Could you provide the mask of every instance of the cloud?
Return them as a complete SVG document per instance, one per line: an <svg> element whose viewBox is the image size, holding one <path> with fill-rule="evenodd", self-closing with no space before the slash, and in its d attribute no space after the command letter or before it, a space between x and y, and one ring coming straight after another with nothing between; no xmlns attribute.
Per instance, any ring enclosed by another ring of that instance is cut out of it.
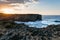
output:
<svg viewBox="0 0 60 40"><path fill-rule="evenodd" d="M23 4L17 3L13 3L9 5L11 6L16 10L20 10L25 8L25 5Z"/></svg>
<svg viewBox="0 0 60 40"><path fill-rule="evenodd" d="M9 2L6 0L0 0L0 2Z"/></svg>
<svg viewBox="0 0 60 40"><path fill-rule="evenodd" d="M23 4L27 7L31 4L36 3L39 1L37 0L0 0L0 4L10 4L8 5L14 4L11 6L17 6L15 5Z"/></svg>
<svg viewBox="0 0 60 40"><path fill-rule="evenodd" d="M39 1L37 0L0 0L0 2L4 2L11 3L17 3L24 4L28 2L31 3Z"/></svg>
<svg viewBox="0 0 60 40"><path fill-rule="evenodd" d="M7 8L11 8L17 11L16 12L16 13L20 12L22 12L20 13L25 12L24 10L27 10L27 7L31 5L30 4L33 6L32 4L36 4L35 3L39 1L37 0L0 0L0 8L5 8L3 7ZM1 7L1 5L2 5L2 6ZM28 11L26 11L26 12L27 12Z"/></svg>
<svg viewBox="0 0 60 40"><path fill-rule="evenodd" d="M11 3L23 3L23 4L27 2L33 2L38 0L6 0L9 1Z"/></svg>

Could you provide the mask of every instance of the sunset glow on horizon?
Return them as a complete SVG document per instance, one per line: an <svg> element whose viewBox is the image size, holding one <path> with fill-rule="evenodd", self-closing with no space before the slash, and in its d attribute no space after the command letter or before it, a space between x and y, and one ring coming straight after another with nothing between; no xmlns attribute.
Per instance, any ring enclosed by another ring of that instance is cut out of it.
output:
<svg viewBox="0 0 60 40"><path fill-rule="evenodd" d="M8 14L15 14L15 10L14 9L4 8L2 10L1 8L1 13Z"/></svg>

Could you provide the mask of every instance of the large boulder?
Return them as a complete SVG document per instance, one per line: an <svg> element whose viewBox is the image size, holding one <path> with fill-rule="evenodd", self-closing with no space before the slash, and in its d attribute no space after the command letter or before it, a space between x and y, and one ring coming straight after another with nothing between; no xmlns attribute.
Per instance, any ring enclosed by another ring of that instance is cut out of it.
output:
<svg viewBox="0 0 60 40"><path fill-rule="evenodd" d="M42 16L38 14L0 14L1 16L0 15L0 20L9 20L18 21L22 21L26 22L29 21L33 21L42 20Z"/></svg>

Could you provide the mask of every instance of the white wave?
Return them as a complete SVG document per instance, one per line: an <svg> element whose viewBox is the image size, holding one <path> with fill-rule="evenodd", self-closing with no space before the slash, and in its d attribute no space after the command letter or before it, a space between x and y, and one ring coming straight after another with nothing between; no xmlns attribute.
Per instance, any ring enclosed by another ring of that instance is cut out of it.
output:
<svg viewBox="0 0 60 40"><path fill-rule="evenodd" d="M30 26L28 27L33 27L40 28L47 27L49 25L56 24L54 25L60 24L60 22L48 21L42 20L44 21L40 21L30 22L21 22L15 21L15 23L19 24L24 23L25 24Z"/></svg>

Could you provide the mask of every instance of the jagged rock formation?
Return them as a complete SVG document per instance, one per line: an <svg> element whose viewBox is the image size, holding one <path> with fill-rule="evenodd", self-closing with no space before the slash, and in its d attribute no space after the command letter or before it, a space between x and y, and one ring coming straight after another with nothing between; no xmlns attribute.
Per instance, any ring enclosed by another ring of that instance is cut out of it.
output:
<svg viewBox="0 0 60 40"><path fill-rule="evenodd" d="M0 33L1 37L0 35L0 40L60 40L60 25L49 25L48 27L44 28L39 28L29 27L28 25L22 24L17 24L13 22L8 22L4 21L6 22L1 22L0 24L0 28L2 27L4 29L0 29L1 33L0 31ZM2 23L2 24L1 25L1 23ZM3 25L3 23L4 23L4 24ZM3 30L4 30L4 31L3 32Z"/></svg>
<svg viewBox="0 0 60 40"><path fill-rule="evenodd" d="M5 20L3 21L8 20L19 21L25 21L23 22L31 21L42 20L42 16L38 14L4 14L0 13L0 20Z"/></svg>

